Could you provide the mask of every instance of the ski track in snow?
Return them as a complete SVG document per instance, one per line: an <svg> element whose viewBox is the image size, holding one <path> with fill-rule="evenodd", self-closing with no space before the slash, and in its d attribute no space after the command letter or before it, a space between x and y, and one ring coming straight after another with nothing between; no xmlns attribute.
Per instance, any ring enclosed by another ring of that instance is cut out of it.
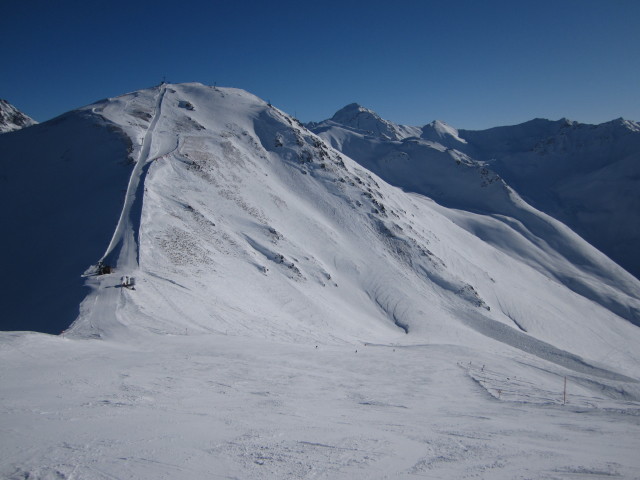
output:
<svg viewBox="0 0 640 480"><path fill-rule="evenodd" d="M115 262L115 273L87 278L87 284L92 290L80 306L80 314L76 323L84 322L88 330L83 334L93 337L100 337L110 330L121 328L118 318L118 308L126 302L126 288L121 286L120 277L135 272L139 265L139 243L137 239L139 227L131 216L135 213L139 216L144 193L144 178L150 164L155 160L170 152L154 152L154 156L150 159L156 126L162 116L162 105L167 89L164 84L158 93L153 115L144 136L139 154L128 183L122 210L111 240L101 260L109 265L108 257L114 253L118 253ZM135 204L140 204L140 209L134 209Z"/></svg>
<svg viewBox="0 0 640 480"><path fill-rule="evenodd" d="M112 238L101 260L104 261L115 248L119 242L123 242L117 262L118 269L131 269L137 267L138 250L138 246L136 242L132 242L130 237L133 232L131 213L135 201L141 202L143 197L137 193L138 187L145 171L145 167L151 160L149 158L150 151L153 141L153 134L157 124L162 115L162 102L166 92L166 86L163 86L158 95L154 113L148 128L144 136L138 158L132 171L125 195L125 199L120 217ZM132 259L136 259L136 264L134 265Z"/></svg>

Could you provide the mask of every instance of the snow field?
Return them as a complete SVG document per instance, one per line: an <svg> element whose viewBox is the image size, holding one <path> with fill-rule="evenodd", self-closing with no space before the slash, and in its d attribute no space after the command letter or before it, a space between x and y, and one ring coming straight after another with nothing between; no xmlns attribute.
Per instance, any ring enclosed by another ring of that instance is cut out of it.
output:
<svg viewBox="0 0 640 480"><path fill-rule="evenodd" d="M571 382L568 406L561 406L562 376L540 370L534 358L522 354L519 363L472 349L447 345L404 346L344 345L300 345L221 335L158 336L152 341L120 343L53 338L38 334L24 335L2 334L0 373L2 379L0 473L3 478L210 478L551 478L634 477L640 466L635 453L640 438L639 403L594 395L578 397ZM503 388L500 400L492 393L495 387Z"/></svg>

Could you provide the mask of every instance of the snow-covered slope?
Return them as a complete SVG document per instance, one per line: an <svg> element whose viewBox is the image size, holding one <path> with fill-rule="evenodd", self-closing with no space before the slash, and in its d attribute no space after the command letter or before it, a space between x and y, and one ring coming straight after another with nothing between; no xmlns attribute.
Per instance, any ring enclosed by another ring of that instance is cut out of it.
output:
<svg viewBox="0 0 640 480"><path fill-rule="evenodd" d="M489 192L504 207L501 218L455 218L459 225L476 235L466 235L437 207L392 188L324 144L288 116L246 92L186 85L161 87L90 107L95 112L120 126L132 140L139 184L127 193L131 209L120 218L122 241L113 241L105 260L123 274L136 275L140 288L105 325L104 311L92 307L92 301L102 301L106 279L101 277L95 291L84 303L73 333L110 335L118 325L162 332L217 331L310 341L404 338L408 333L422 339L452 341L470 326L499 339L525 330L532 336L583 356L591 353L591 334L577 333L576 312L589 304L592 326L603 335L635 334L639 311L638 282L559 223L537 214L500 182L490 183ZM141 126L129 112L139 112L141 105L151 105L148 124ZM488 257L502 253L501 267L513 258L518 264L502 274ZM509 289L524 279L531 296L516 299ZM544 308L532 308L532 303L551 305L561 313L552 314ZM525 230L517 216L533 216ZM551 282L542 287L539 275ZM475 165L468 170L477 175Z"/></svg>
<svg viewBox="0 0 640 480"><path fill-rule="evenodd" d="M25 114L19 111L16 107L12 105L4 99L0 99L0 134L13 131L36 124L34 120Z"/></svg>
<svg viewBox="0 0 640 480"><path fill-rule="evenodd" d="M598 125L581 124L564 119L559 121L537 120L513 127L504 127L475 132L462 131L461 135L469 141L469 153L478 159L488 161L492 169L496 171L537 207L562 221L637 277L640 277L640 253L637 247L640 241L640 127L636 122L620 119Z"/></svg>
<svg viewBox="0 0 640 480"><path fill-rule="evenodd" d="M101 117L84 111L74 111L42 124L0 136L0 147L2 167L0 195L1 202L0 221L3 226L1 244L3 255L3 274L0 278L2 319L2 330L34 330L58 334L78 315L79 304L88 292L80 275L93 259L99 258L115 226L132 164L128 157L129 139L114 125L107 125Z"/></svg>
<svg viewBox="0 0 640 480"><path fill-rule="evenodd" d="M7 256L2 310L20 329L74 322L61 338L20 332L0 334L0 371L4 387L0 418L12 434L0 446L0 476L11 478L179 478L312 478L412 478L416 475L458 478L487 471L495 478L513 478L516 472L534 473L543 463L547 472L628 474L638 462L624 453L637 443L638 426L626 423L637 413L640 391L639 282L563 225L532 208L481 163L419 135L392 141L352 128L340 141L392 155L399 144L408 156L440 163L442 178L428 188L451 189L450 204L477 205L476 211L455 209L390 185L285 114L245 91L192 84L162 85L93 104L32 128L0 138L3 166L2 250ZM600 444L583 432L595 424L610 447L600 461L592 459ZM562 410L562 377L570 378L575 412ZM433 131L457 142L455 130L438 123ZM122 276L134 277L135 288L122 286ZM116 270L98 275L98 262ZM565 446L587 442L580 452ZM87 295L78 281L84 271ZM502 402L514 402L506 414Z"/></svg>
<svg viewBox="0 0 640 480"><path fill-rule="evenodd" d="M420 137L424 139L444 146L451 149L459 149L467 143L464 139L460 137L458 130L451 126L441 121L436 120L422 127Z"/></svg>
<svg viewBox="0 0 640 480"><path fill-rule="evenodd" d="M637 123L620 119L600 125L586 125L564 119L556 122L538 119L520 125L477 131L459 130L438 121L425 125L414 138L377 135L374 139L362 130L354 130L352 122L341 124L333 119L310 125L313 130L337 148L380 175L391 183L411 191L425 194L448 206L470 210L481 209L488 213L499 213L500 205L486 205L486 195L469 194L468 188L461 190L452 186L450 176L460 176L446 160L453 159L462 167L472 165L485 177L482 184L499 176L535 208L563 222L634 275L640 278L640 254L635 247L640 240L640 163L636 160L640 154L640 127ZM381 120L390 132L395 128L391 122Z"/></svg>
<svg viewBox="0 0 640 480"><path fill-rule="evenodd" d="M521 479L635 479L639 470L640 425L633 384L585 376L523 354L500 355L488 352L485 345L467 349L450 345L301 345L224 335L155 336L151 341L126 344L103 341L81 341L41 335L12 335L0 333L0 375L2 379L0 410L0 477L8 479L197 479L338 479L351 480L423 478L505 480ZM563 403L563 381L567 377L567 401Z"/></svg>

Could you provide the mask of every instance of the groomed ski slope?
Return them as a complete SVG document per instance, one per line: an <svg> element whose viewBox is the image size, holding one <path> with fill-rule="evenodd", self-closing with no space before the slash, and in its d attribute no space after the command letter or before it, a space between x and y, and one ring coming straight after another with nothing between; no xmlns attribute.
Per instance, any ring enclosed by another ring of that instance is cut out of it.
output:
<svg viewBox="0 0 640 480"><path fill-rule="evenodd" d="M137 242L131 240L136 234L134 230L134 222L132 218L132 208L137 198L141 202L141 192L138 192L138 187L146 165L151 161L149 155L153 139L153 135L156 125L162 114L162 102L166 89L161 87L157 95L157 103L152 115L152 119L144 136L140 150L128 184L121 214L113 236L105 252L100 261L107 262L109 256L120 242L122 242L122 248L115 264L120 269L129 269L137 267L138 249Z"/></svg>
<svg viewBox="0 0 640 480"><path fill-rule="evenodd" d="M8 478L421 478L637 478L640 464L634 452L640 447L640 360L638 327L615 313L615 308L638 308L638 282L561 225L552 237L539 237L509 216L488 216L444 208L427 198L394 188L324 143L289 116L242 90L168 84L106 100L81 110L131 142L128 184L116 227L103 241L117 271L108 275L86 277L92 291L82 302L77 320L62 337L30 333L0 333L0 429L0 476ZM581 293L567 287L561 279L573 276L592 287ZM122 274L136 277L136 290L120 287ZM587 266L572 263L573 254L598 260ZM468 185L468 176L452 188Z"/></svg>
<svg viewBox="0 0 640 480"><path fill-rule="evenodd" d="M155 106L150 113L150 121L142 138L137 157L128 182L121 213L110 242L99 262L114 268L116 273L96 277L94 266L90 267L87 272L87 284L93 291L84 299L80 312L86 322L97 335L113 327L117 309L122 300L123 291L120 282L115 280L138 270L139 252L138 237L144 189L144 178L150 163L170 151L161 151L168 146L157 140L154 144L154 132L158 121L162 116L162 103L166 90L164 84L155 89ZM92 112L103 111L99 108L93 108Z"/></svg>

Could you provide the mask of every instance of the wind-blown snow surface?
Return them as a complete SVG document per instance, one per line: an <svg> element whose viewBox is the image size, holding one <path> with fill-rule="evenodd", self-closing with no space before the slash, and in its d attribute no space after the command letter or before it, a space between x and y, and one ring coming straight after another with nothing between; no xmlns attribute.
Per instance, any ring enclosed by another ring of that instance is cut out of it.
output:
<svg viewBox="0 0 640 480"><path fill-rule="evenodd" d="M287 115L244 91L189 84L162 86L99 102L32 129L41 137L36 154L4 164L10 179L31 178L24 169L49 167L47 179L26 192L12 185L12 197L26 210L6 217L11 232L22 226L35 237L42 227L24 220L55 194L47 189L41 198L32 195L52 183L61 189L87 175L84 185L69 192L69 224L58 228L53 212L43 236L65 239L48 251L49 264L24 270L21 260L32 248L11 243L18 255L8 265L10 277L36 298L74 278L57 264L81 260L88 274L99 259L115 267L115 273L85 279L92 292L82 301L78 318L62 338L20 332L0 334L2 390L0 394L0 475L10 478L266 478L466 478L578 478L585 475L632 477L638 469L640 378L639 328L632 323L640 306L638 282L562 225L535 212L500 181L484 201L504 205L500 215L489 216L447 209L424 197L401 192L333 149ZM17 287L6 308L44 314L46 307L26 305ZM76 127L86 142L55 163L56 152L65 150ZM527 230L512 212L533 216L540 223L536 231ZM75 237L99 222L98 240ZM564 376L569 379L569 406L561 406ZM120 287L123 274L136 278L135 290ZM472 176L461 176L456 186L473 185ZM101 190L120 193L117 202Z"/></svg>

